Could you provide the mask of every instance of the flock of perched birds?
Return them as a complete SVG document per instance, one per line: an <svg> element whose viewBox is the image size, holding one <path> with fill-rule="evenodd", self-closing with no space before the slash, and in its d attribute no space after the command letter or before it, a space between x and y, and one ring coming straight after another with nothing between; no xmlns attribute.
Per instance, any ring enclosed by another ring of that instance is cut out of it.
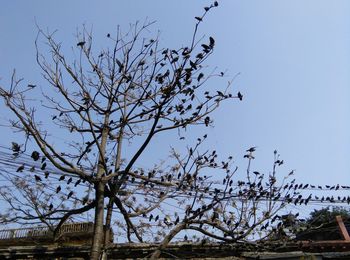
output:
<svg viewBox="0 0 350 260"><path fill-rule="evenodd" d="M337 184L331 185L318 185L298 183L294 180L281 186L272 195L263 189L272 184L276 181L270 178L270 184L265 182L264 184L262 174L254 170L253 174L257 176L256 181L239 181L234 183L232 179L229 182L229 187L233 186L237 189L230 188L229 194L237 193L238 196L247 195L247 198L254 199L247 194L253 195L255 200L260 199L265 199L269 197L276 201L281 201L296 205L307 205L311 202L345 203L350 204L350 196L338 195L329 195L317 194L321 191L334 191L349 190L350 186ZM41 159L40 171L36 171L35 166L29 166L29 172L37 172L33 175L36 182L41 182L49 177L50 171L46 170L47 165L45 156L40 156L38 151L32 151L30 158L36 162ZM58 177L58 181L65 181L67 185L73 182L73 176L62 175ZM15 142L12 142L12 151L14 156L18 156L21 150L20 145ZM246 150L247 154L243 157L250 159L254 159L253 154L256 150L256 147L252 147ZM17 173L22 172L28 167L23 163L18 166L16 170ZM173 176L167 175L166 177L160 176L160 181L171 181ZM212 191L208 190L208 194L220 194L222 191L216 188ZM85 182L82 179L74 180L74 187L77 187L81 182ZM302 195L304 190L308 192L317 191L316 195L308 194L305 196ZM59 194L62 190L62 186L58 185L55 190ZM74 194L71 190L67 196L68 200ZM275 163L279 165L283 164L283 160L277 160ZM224 177L223 184L225 185L226 180ZM41 172L44 176L39 176Z"/></svg>

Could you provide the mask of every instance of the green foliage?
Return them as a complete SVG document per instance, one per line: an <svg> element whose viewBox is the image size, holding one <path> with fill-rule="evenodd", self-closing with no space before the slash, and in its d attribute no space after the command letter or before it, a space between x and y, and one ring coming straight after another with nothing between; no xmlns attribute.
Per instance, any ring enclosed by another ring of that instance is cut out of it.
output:
<svg viewBox="0 0 350 260"><path fill-rule="evenodd" d="M350 211L347 209L343 207L335 207L329 208L331 207L327 207L319 210L314 209L314 211L310 213L310 217L307 220L307 224L311 225L312 226L319 226L319 225L335 221L336 216L341 215L343 219L347 219L350 218Z"/></svg>

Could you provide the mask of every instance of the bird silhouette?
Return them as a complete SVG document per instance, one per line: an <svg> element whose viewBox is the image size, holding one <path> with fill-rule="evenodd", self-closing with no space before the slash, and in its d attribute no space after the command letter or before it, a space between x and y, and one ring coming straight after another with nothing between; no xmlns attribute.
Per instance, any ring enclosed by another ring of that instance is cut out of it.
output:
<svg viewBox="0 0 350 260"><path fill-rule="evenodd" d="M68 199L72 196L74 192L72 191L71 190L67 196L67 200Z"/></svg>
<svg viewBox="0 0 350 260"><path fill-rule="evenodd" d="M249 153L255 152L257 147L250 147L250 148L245 151L247 152L251 152Z"/></svg>
<svg viewBox="0 0 350 260"><path fill-rule="evenodd" d="M31 155L31 158L35 161L37 161L40 157L40 156L39 152L35 151L33 151Z"/></svg>
<svg viewBox="0 0 350 260"><path fill-rule="evenodd" d="M178 215L174 223L176 226L178 224L180 220L179 216Z"/></svg>
<svg viewBox="0 0 350 260"><path fill-rule="evenodd" d="M20 152L20 145L18 143L14 142L10 143L12 144L12 151L17 153Z"/></svg>
<svg viewBox="0 0 350 260"><path fill-rule="evenodd" d="M78 42L77 45L77 46L82 47L84 46L86 42L84 41L80 41L82 42Z"/></svg>
<svg viewBox="0 0 350 260"><path fill-rule="evenodd" d="M204 76L204 74L202 73L200 73L197 78L198 83Z"/></svg>
<svg viewBox="0 0 350 260"><path fill-rule="evenodd" d="M45 161L41 166L41 170L45 170L45 169L47 165Z"/></svg>
<svg viewBox="0 0 350 260"><path fill-rule="evenodd" d="M254 159L255 159L254 155L253 157L252 154L247 154L243 156L245 157L243 158Z"/></svg>
<svg viewBox="0 0 350 260"><path fill-rule="evenodd" d="M25 165L23 164L17 168L16 172L23 172L23 171L25 167Z"/></svg>
<svg viewBox="0 0 350 260"><path fill-rule="evenodd" d="M213 37L209 37L209 47L212 48L214 47L215 43L215 41Z"/></svg>
<svg viewBox="0 0 350 260"><path fill-rule="evenodd" d="M88 196L85 196L82 200L82 205L85 205L88 201Z"/></svg>
<svg viewBox="0 0 350 260"><path fill-rule="evenodd" d="M163 222L168 226L174 225L173 224L169 215L167 215L164 217L164 221Z"/></svg>
<svg viewBox="0 0 350 260"><path fill-rule="evenodd" d="M205 125L208 126L210 122L210 118L208 115L204 120Z"/></svg>

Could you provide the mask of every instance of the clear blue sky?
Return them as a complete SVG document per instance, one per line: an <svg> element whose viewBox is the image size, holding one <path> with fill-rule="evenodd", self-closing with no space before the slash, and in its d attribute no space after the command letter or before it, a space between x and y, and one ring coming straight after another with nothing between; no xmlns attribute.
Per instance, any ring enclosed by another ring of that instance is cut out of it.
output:
<svg viewBox="0 0 350 260"><path fill-rule="evenodd" d="M209 14L200 31L200 35L212 35L216 40L216 49L209 62L212 67L218 66L222 70L227 69L232 78L236 73L240 73L232 88L245 94L243 102L234 101L222 106L216 114L215 129L210 129L210 141L208 145L215 148L222 154L233 154L240 166L244 167L243 158L244 150L251 146L258 146L255 168L267 171L271 168L273 150L278 149L286 163L281 172L296 170L298 180L323 185L329 183L349 185L350 159L350 1L323 1L319 0L307 1L250 1L246 0L234 1L219 1L220 7ZM73 36L77 28L83 24L93 27L98 47L104 47L102 39L109 32L115 30L117 25L125 26L138 20L142 21L146 18L158 21L153 28L160 30L163 46L177 47L187 43L193 29L194 17L202 13L202 7L212 1L166 1L162 0L136 1L89 1L85 0L65 1L21 1L14 0L3 2L0 9L0 85L8 84L13 69L28 82L43 84L35 61L34 42L37 32L34 20L43 28L58 29L57 37L67 46L73 46L75 42ZM0 124L8 115L1 103ZM9 145L9 139L1 138L0 145ZM8 134L6 129L0 128L1 133ZM211 84L226 84L216 81ZM208 87L216 88L209 83Z"/></svg>

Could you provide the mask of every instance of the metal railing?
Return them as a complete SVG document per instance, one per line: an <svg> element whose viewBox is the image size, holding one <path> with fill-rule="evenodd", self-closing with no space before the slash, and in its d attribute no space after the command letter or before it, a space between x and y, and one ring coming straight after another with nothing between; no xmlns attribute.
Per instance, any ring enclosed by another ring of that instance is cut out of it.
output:
<svg viewBox="0 0 350 260"><path fill-rule="evenodd" d="M12 239L31 238L36 238L43 237L41 238L50 237L54 234L53 233L48 227L35 227L31 228L22 228L14 229L0 230L0 240ZM90 222L86 222L82 223L77 223L65 224L59 229L58 234L61 235L65 234L84 233L88 233L93 231L93 224Z"/></svg>

